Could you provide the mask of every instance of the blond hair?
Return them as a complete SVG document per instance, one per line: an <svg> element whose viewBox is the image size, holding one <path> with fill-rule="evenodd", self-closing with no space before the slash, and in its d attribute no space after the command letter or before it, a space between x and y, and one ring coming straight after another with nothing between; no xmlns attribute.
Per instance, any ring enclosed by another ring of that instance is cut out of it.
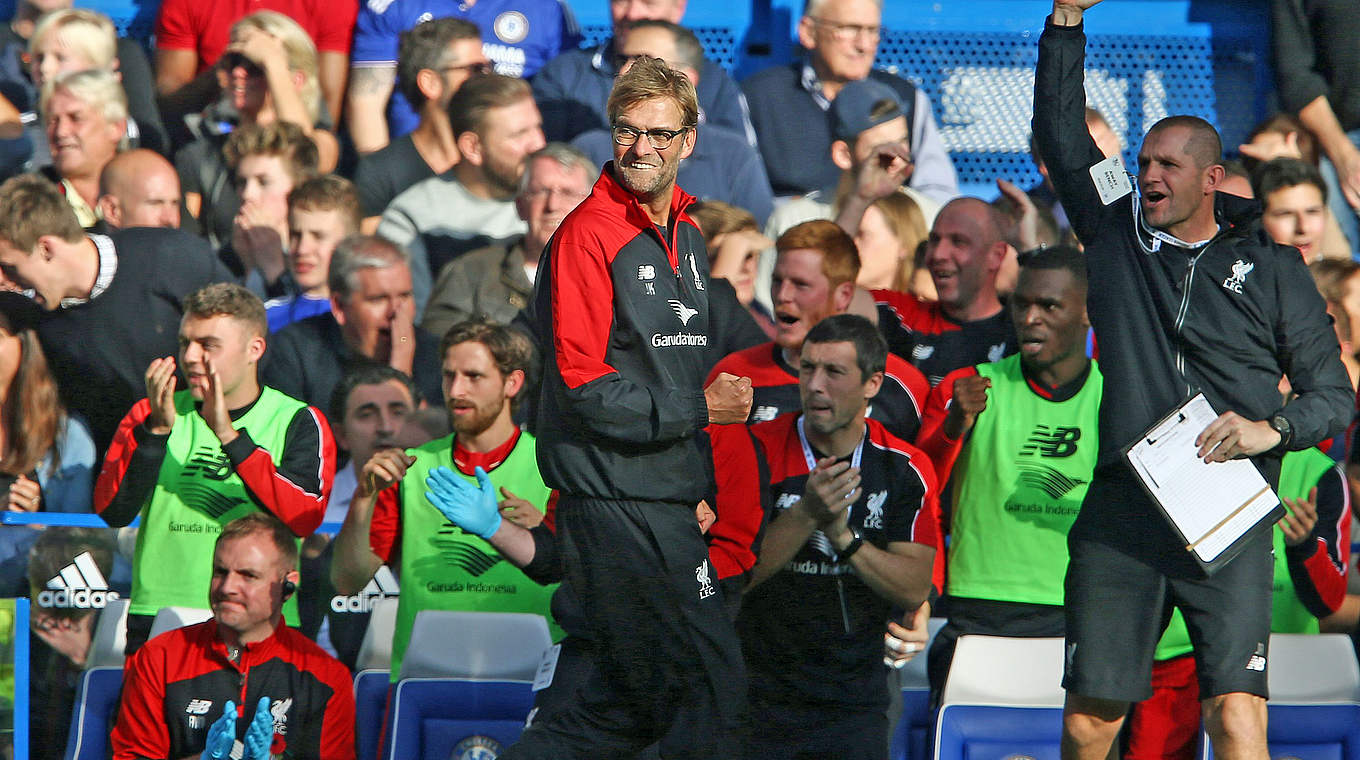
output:
<svg viewBox="0 0 1360 760"><path fill-rule="evenodd" d="M644 55L635 59L630 67L617 78L607 104L607 113L611 124L618 120L623 112L639 103L656 98L669 98L681 111L682 127L697 127L699 110L696 91L693 84L685 74L669 66L664 60Z"/></svg>
<svg viewBox="0 0 1360 760"><path fill-rule="evenodd" d="M45 84L40 100L40 111L46 113L48 104L53 94L59 90L65 91L83 103L97 107L105 120L111 123L126 120L128 116L127 96L118 77L112 72L101 68L61 73Z"/></svg>
<svg viewBox="0 0 1360 760"><path fill-rule="evenodd" d="M303 73L305 79L300 96L314 123L320 116L321 94L318 76L318 51L312 39L298 23L280 12L263 10L244 16L232 25L229 35L234 37L238 32L246 28L255 28L277 39L282 43L285 50L290 71Z"/></svg>
<svg viewBox="0 0 1360 760"><path fill-rule="evenodd" d="M28 51L29 55L36 55L38 45L51 33L56 35L62 44L89 59L91 68L112 69L116 55L116 31L110 18L94 10L69 8L57 10L43 16L36 26L29 40Z"/></svg>

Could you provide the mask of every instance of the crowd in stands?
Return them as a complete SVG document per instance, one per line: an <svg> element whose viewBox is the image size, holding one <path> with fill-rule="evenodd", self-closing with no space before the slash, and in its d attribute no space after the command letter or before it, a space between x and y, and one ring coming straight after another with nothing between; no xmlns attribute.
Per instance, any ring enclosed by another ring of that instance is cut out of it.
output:
<svg viewBox="0 0 1360 760"><path fill-rule="evenodd" d="M161 0L151 55L103 15L62 0L21 0L0 41L0 497L10 512L98 513L112 529L0 527L0 595L34 598L30 756L59 757L99 609L35 601L77 560L129 600L127 680L114 757L225 756L238 736L249 758L281 740L303 757L352 757L352 715L344 667L354 668L371 600L401 591L391 671L394 682L419 609L519 610L547 615L556 640L581 631L553 542L556 494L534 458L545 353L534 307L541 255L566 217L586 198L616 192L607 175L635 141L687 150L676 182L695 202L671 225L642 232L657 245L702 237L711 283L703 375L749 377L755 397L745 424L710 428L709 497L697 509L751 669L758 758L855 732L870 758L887 739L884 634L890 663L922 650L929 615L950 620L929 656L934 689L945 680L959 635L1061 636L1066 537L1094 468L1102 374L1085 310L1087 277L1079 240L1033 145L1042 183L1023 189L998 176L996 200L963 197L929 97L919 85L876 67L883 0L807 0L796 28L800 57L735 82L684 25L686 0L609 0L613 34L585 49L567 0L274 0L253 4ZM1360 122L1354 10L1338 0L1307 19L1275 0L1280 111L1230 151L1225 192L1256 199L1242 219L1311 267L1353 389L1360 380ZM1277 630L1355 632L1360 615L1360 583L1349 569L1351 492L1360 486L1360 450L1345 435L1285 458L1280 493L1291 513L1277 528ZM697 118L673 131L611 122L609 96L619 76L653 58L684 76L697 94ZM871 449L830 468L818 463L800 417L812 403L866 422ZM652 295L657 277L699 278L704 259L675 245L672 273L639 266L634 283L600 281L583 303L625 288ZM164 605L214 610L212 621L148 643L153 615ZM494 489L497 510L473 515L439 498L441 477ZM1174 619L1157 666L1185 683L1195 677ZM200 700L219 700L166 732L147 730L170 700ZM220 677L270 661L244 700L223 703ZM1104 114L1087 109L1087 131L1106 157L1124 150ZM1175 732L1152 718L1131 723L1144 738ZM852 499L863 531L849 529L835 499ZM819 564L837 569L808 581L792 569Z"/></svg>

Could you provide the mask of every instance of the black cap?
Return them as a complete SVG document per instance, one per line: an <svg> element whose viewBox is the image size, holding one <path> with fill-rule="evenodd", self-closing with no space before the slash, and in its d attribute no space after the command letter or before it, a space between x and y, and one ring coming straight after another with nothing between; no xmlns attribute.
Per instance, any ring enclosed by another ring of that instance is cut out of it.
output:
<svg viewBox="0 0 1360 760"><path fill-rule="evenodd" d="M830 114L833 139L853 142L861 132L891 120L905 115L905 108L899 96L891 87L872 79L863 79L850 82L844 85L830 106ZM876 107L884 100L889 101L896 107L875 112Z"/></svg>

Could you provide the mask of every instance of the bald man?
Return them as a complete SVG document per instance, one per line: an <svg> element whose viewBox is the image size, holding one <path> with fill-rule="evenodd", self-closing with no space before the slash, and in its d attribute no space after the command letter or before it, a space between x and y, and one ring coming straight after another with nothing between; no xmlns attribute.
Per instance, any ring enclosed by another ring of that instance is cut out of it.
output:
<svg viewBox="0 0 1360 760"><path fill-rule="evenodd" d="M938 302L922 303L909 294L883 290L871 291L878 310L879 325L892 351L906 359L924 373L934 386L951 371L975 364L998 361L1018 350L1014 329L998 295L997 280L1008 251L1002 234L1006 223L988 203L977 198L963 197L947 203L936 217L928 238L924 263L940 296Z"/></svg>
<svg viewBox="0 0 1360 760"><path fill-rule="evenodd" d="M181 195L178 177L173 165L159 154L147 149L137 149L118 154L105 166L100 175L97 205L105 223L111 228L150 227L179 228Z"/></svg>

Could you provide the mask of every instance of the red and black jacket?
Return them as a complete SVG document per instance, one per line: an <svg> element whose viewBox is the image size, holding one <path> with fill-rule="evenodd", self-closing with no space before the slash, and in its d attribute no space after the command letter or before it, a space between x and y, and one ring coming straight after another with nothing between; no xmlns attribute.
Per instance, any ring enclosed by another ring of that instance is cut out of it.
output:
<svg viewBox="0 0 1360 760"><path fill-rule="evenodd" d="M1002 308L996 315L968 322L957 322L946 316L938 303L921 302L910 294L887 290L877 290L870 292L877 306L879 326L891 352L901 357L925 374L932 386L936 385L949 373L960 368L999 360L1018 351L1018 341L1007 308Z"/></svg>
<svg viewBox="0 0 1360 760"><path fill-rule="evenodd" d="M771 341L728 355L711 370L705 384L711 383L720 372L727 372L740 377L750 377L753 385L753 402L747 424L768 421L787 413L801 411L801 401L798 382L798 368L788 364L780 347ZM870 403L867 417L880 421L894 435L910 442L915 438L921 423L924 406L930 391L930 385L923 374L900 357L889 353L882 386Z"/></svg>
<svg viewBox="0 0 1360 760"><path fill-rule="evenodd" d="M351 760L355 757L354 736L355 709L350 674L343 665L297 631L281 623L267 640L243 646L239 664L229 659L214 620L157 635L126 663L120 712L111 737L114 760L135 760L139 758L180 758L203 752L209 727L221 716L228 700L237 704L237 740L243 739L261 697L269 697L275 735L270 754L296 758Z"/></svg>
<svg viewBox="0 0 1360 760"><path fill-rule="evenodd" d="M612 163L606 165L590 196L565 218L542 256L534 306L538 342L546 356L536 430L540 470L547 484L570 495L603 498L697 503L707 491L705 455L694 436L709 420L702 387L706 349L710 341L707 253L701 233L685 211L694 198L675 187L665 237L631 193L614 181Z"/></svg>

